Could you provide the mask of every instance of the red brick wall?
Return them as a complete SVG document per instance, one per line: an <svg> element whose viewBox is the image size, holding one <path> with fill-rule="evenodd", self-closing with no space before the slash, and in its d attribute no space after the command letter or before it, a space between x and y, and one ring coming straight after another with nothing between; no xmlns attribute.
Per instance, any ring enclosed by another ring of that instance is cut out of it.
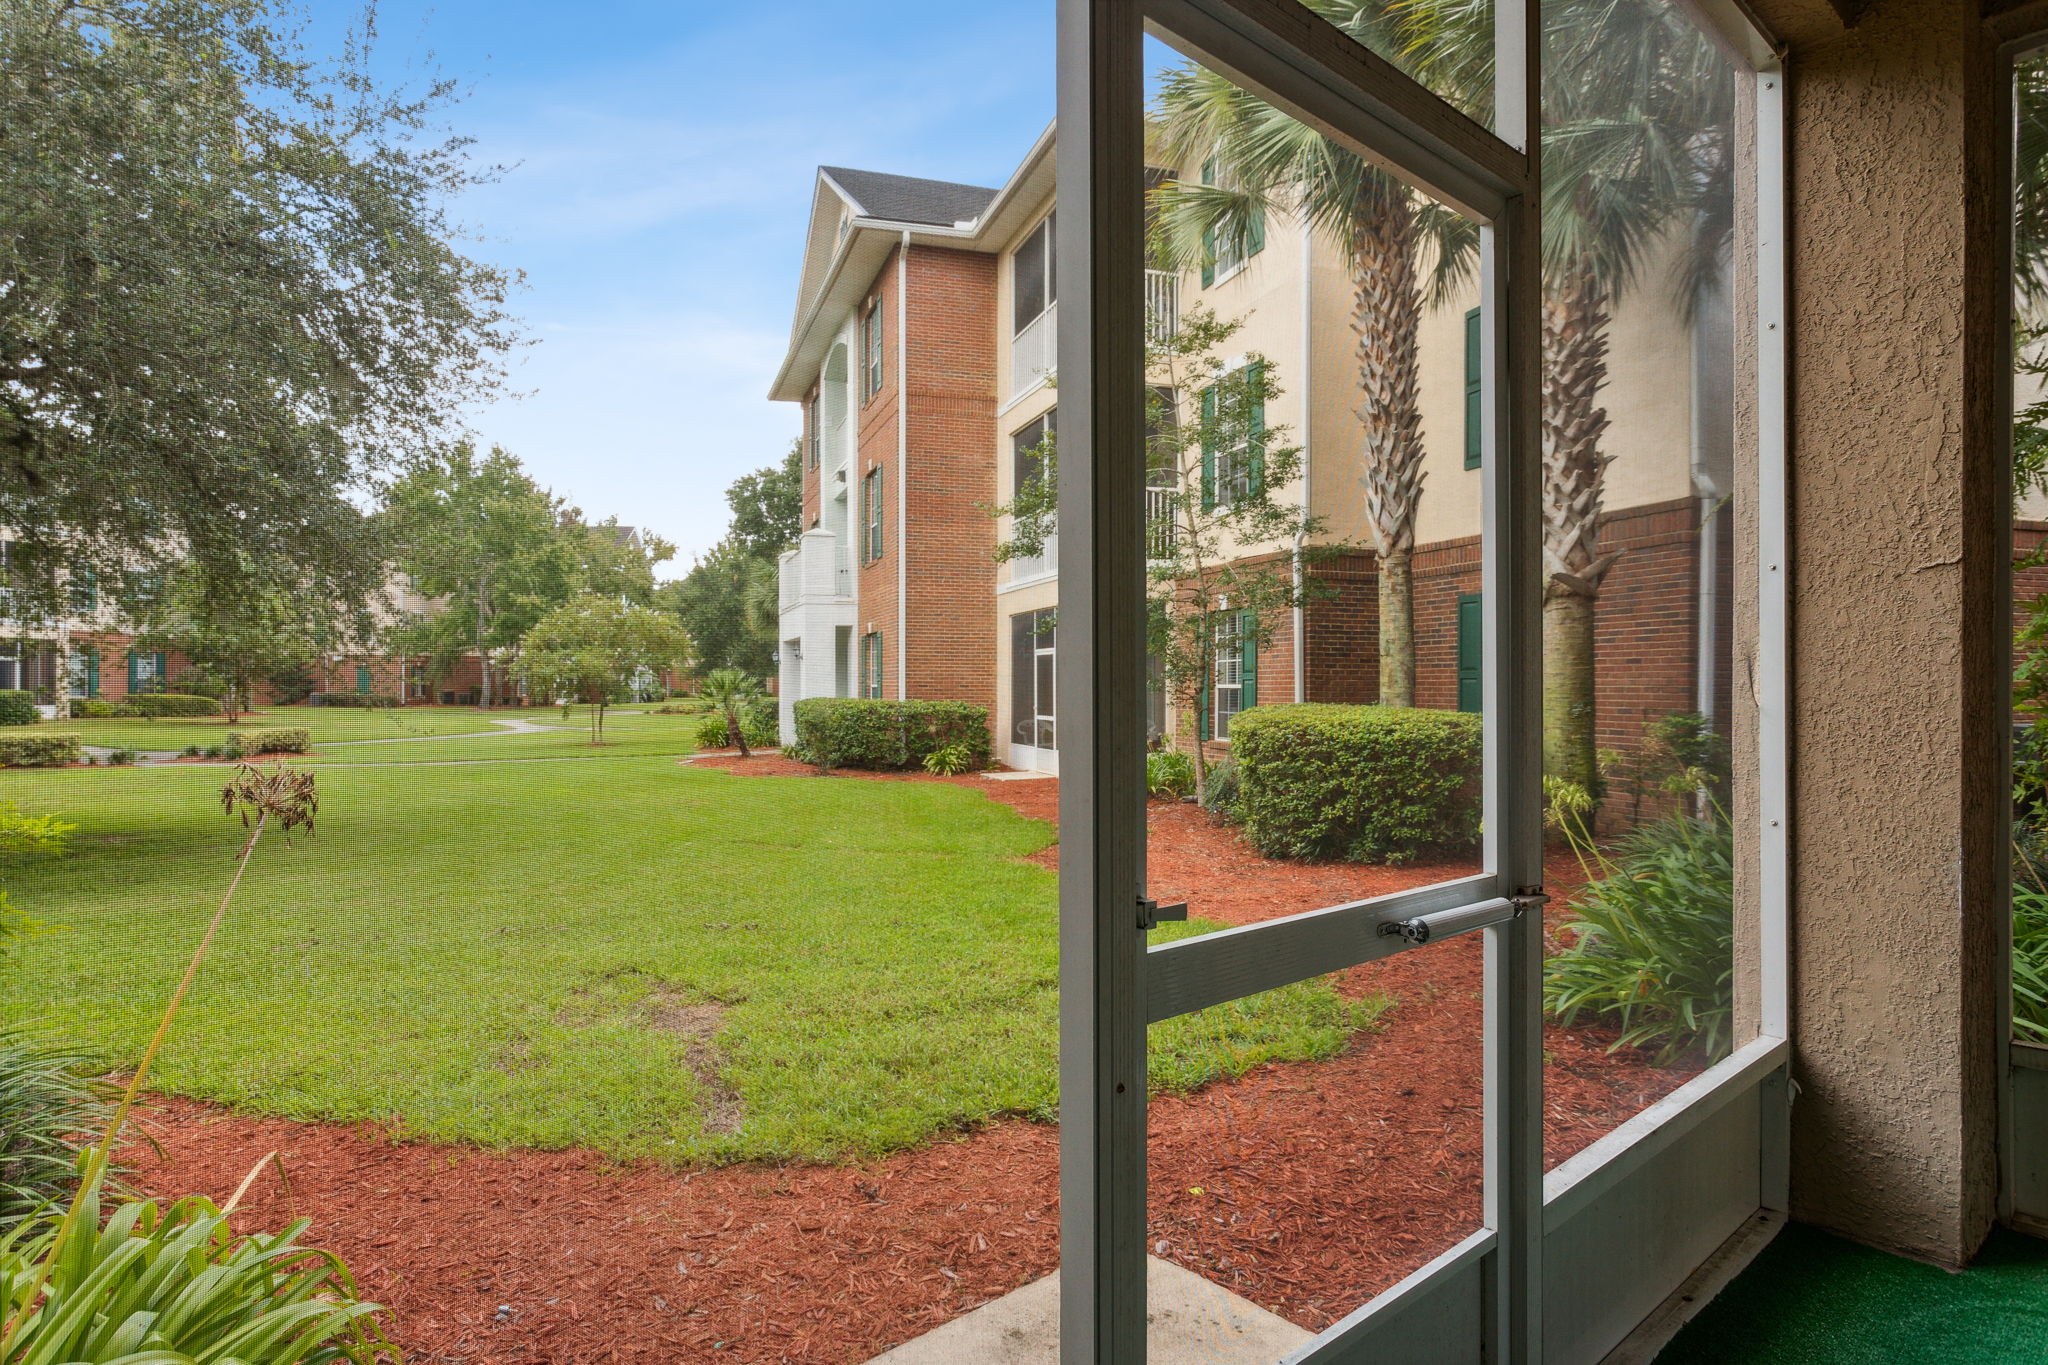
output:
<svg viewBox="0 0 2048 1365"><path fill-rule="evenodd" d="M71 647L74 651L97 650L100 657L98 698L112 702L124 701L129 694L128 681L128 654L134 647L134 636L119 632L92 632L71 635ZM166 651L166 678L151 691L178 691L177 682L192 670L188 657L174 651ZM68 692L68 678L60 681L60 692Z"/></svg>
<svg viewBox="0 0 2048 1365"><path fill-rule="evenodd" d="M907 690L911 697L953 699L990 707L993 720L998 639L991 605L996 585L993 522L986 510L995 500L996 256L928 247L910 250L907 273L908 469L908 630L899 634L908 651Z"/></svg>

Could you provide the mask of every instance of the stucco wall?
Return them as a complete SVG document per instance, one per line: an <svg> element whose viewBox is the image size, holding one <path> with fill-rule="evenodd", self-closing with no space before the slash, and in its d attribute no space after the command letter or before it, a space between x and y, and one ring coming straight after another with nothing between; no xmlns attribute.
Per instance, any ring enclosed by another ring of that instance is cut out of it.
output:
<svg viewBox="0 0 2048 1365"><path fill-rule="evenodd" d="M1793 1214L1863 1240L1953 1264L1970 1255L1989 1227L1995 1208L1996 870L1999 861L1996 672L2005 656L1993 604L2002 567L1993 414L2007 381L1989 369L2001 324L1990 161L1996 138L1990 50L1970 0L1888 0L1845 32L1800 5L1782 30L1807 34L1791 51L1791 425L1793 741L1793 946L1795 1075Z"/></svg>

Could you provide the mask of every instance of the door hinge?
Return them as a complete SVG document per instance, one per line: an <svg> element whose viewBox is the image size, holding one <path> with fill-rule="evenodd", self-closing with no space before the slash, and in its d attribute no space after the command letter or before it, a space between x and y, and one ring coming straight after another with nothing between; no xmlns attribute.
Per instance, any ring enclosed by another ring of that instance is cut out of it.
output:
<svg viewBox="0 0 2048 1365"><path fill-rule="evenodd" d="M1141 931L1150 931L1163 922L1174 921L1185 922L1188 918L1188 907L1186 901L1162 905L1150 898L1140 897L1138 901L1138 926Z"/></svg>

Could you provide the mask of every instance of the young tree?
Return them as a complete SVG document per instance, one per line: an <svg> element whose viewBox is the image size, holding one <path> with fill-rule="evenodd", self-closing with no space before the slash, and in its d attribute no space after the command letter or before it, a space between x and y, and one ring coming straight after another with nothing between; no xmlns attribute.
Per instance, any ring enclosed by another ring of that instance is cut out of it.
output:
<svg viewBox="0 0 2048 1365"><path fill-rule="evenodd" d="M725 720L728 745L738 748L743 759L752 756L745 735L745 718L749 707L765 695L757 679L736 668L712 669L704 678L701 695Z"/></svg>
<svg viewBox="0 0 2048 1365"><path fill-rule="evenodd" d="M1270 362L1255 353L1233 368L1219 357L1222 349L1243 325L1196 306L1182 315L1174 335L1148 343L1148 480L1164 510L1148 531L1148 647L1169 701L1192 734L1198 797L1207 798L1210 742L1227 732L1228 717L1212 705L1220 667L1253 658L1270 643L1284 616L1319 593L1320 584L1305 572L1304 560L1330 549L1296 551L1296 544L1322 531L1322 522L1277 495L1302 473L1301 449L1286 443L1287 427L1267 425L1264 409L1282 392ZM998 561L1042 554L1056 527L1057 439L1049 436L1037 451L1038 471L997 514L1012 517L1012 534L995 551ZM1184 411L1168 410L1165 392L1176 394ZM1241 690L1239 710L1256 702Z"/></svg>
<svg viewBox="0 0 2048 1365"><path fill-rule="evenodd" d="M688 637L671 617L654 610L621 602L613 597L586 593L548 612L525 634L517 668L532 686L556 695L580 697L590 705L592 744L601 744L604 717L612 692L628 685L640 672L683 666L690 653Z"/></svg>
<svg viewBox="0 0 2048 1365"><path fill-rule="evenodd" d="M274 6L234 0L133 0L118 4L0 0L0 205L0 523L8 527L28 615L57 614L59 571L92 572L102 592L125 608L148 579L186 562L207 577L313 580L342 602L368 603L383 581L359 505L376 481L417 457L501 382L498 355L514 338L503 307L509 276L460 252L449 206L477 176L463 142L432 129L455 89L445 81L415 92L384 89L361 42L337 62L313 62L291 45Z"/></svg>
<svg viewBox="0 0 2048 1365"><path fill-rule="evenodd" d="M210 592L207 577L194 567L172 574L161 598L141 624L137 637L147 649L179 652L223 686L222 707L231 722L252 705L257 684L315 656L320 636L348 630L350 623L337 618L331 604L311 595L261 583L237 593Z"/></svg>

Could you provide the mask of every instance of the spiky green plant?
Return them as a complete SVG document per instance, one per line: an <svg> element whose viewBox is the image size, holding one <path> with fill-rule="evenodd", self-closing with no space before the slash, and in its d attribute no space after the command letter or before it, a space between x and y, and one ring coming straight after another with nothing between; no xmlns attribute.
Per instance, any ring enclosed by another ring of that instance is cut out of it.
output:
<svg viewBox="0 0 2048 1365"><path fill-rule="evenodd" d="M1574 918L1563 927L1573 941L1545 965L1545 1004L1563 1025L1589 1014L1613 1022L1621 1032L1609 1051L1627 1047L1655 1049L1655 1063L1662 1066L1695 1047L1711 1061L1728 1053L1732 1028L1733 924L1732 831L1717 811L1706 819L1678 816L1651 822L1625 836L1610 853L1583 846L1580 855L1606 874L1592 881L1573 902Z"/></svg>
<svg viewBox="0 0 2048 1365"><path fill-rule="evenodd" d="M102 1069L91 1056L21 1025L0 1026L0 1233L64 1199L76 1186L79 1138L100 1128L111 1113L111 1088L95 1078Z"/></svg>
<svg viewBox="0 0 2048 1365"><path fill-rule="evenodd" d="M233 1233L227 1210L194 1196L165 1206L150 1200L123 1203L101 1222L99 1176L93 1175L74 1199L78 1225L97 1232L66 1237L68 1217L31 1219L0 1239L0 1306L17 1326L6 1344L8 1365L326 1365L330 1362L382 1365L402 1359L378 1325L379 1306L359 1301L347 1268L332 1254L297 1244L310 1221L301 1219L275 1235Z"/></svg>

